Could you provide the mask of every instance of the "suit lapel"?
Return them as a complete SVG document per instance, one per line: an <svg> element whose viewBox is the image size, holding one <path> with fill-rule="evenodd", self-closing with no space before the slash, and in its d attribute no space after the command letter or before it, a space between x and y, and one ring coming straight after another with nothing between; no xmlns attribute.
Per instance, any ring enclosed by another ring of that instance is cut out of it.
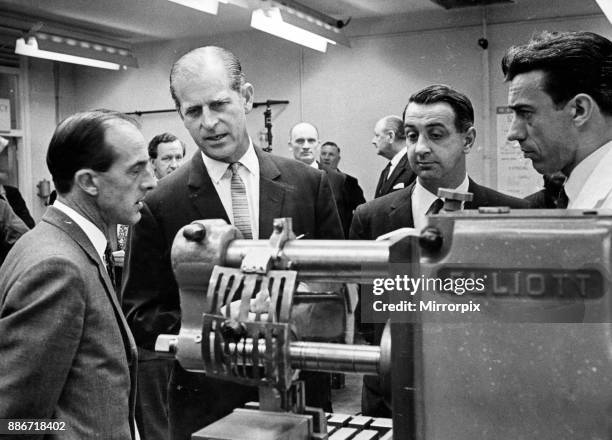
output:
<svg viewBox="0 0 612 440"><path fill-rule="evenodd" d="M282 217L283 205L286 189L285 185L279 182L281 175L280 171L268 154L255 147L255 151L259 161L260 169L259 208L259 237L260 239L269 237L272 233L273 218Z"/></svg>
<svg viewBox="0 0 612 440"><path fill-rule="evenodd" d="M402 192L403 196L394 202L390 207L389 218L390 230L394 230L403 227L414 227L414 222L411 203L412 195L414 188L414 183L408 187L400 191Z"/></svg>
<svg viewBox="0 0 612 440"><path fill-rule="evenodd" d="M473 198L471 202L466 202L464 205L464 209L476 209L481 206L488 206L488 199L486 194L480 185L476 184L472 179L468 177L469 180L468 191L473 194Z"/></svg>
<svg viewBox="0 0 612 440"><path fill-rule="evenodd" d="M189 164L190 168L188 178L188 196L198 214L195 218L221 218L229 223L229 218L203 162L200 151L194 154Z"/></svg>
<svg viewBox="0 0 612 440"><path fill-rule="evenodd" d="M69 217L61 211L51 205L45 213L43 220L57 227L62 230L78 244L96 266L100 277L103 282L105 292L112 306L122 334L124 339L128 361L131 365L137 360L136 345L128 326L118 301L117 295L108 274L105 266L90 240L82 229Z"/></svg>
<svg viewBox="0 0 612 440"><path fill-rule="evenodd" d="M396 166L391 174L383 185L382 192L385 194L389 193L405 171L406 166L407 162L407 156L403 154L403 156Z"/></svg>

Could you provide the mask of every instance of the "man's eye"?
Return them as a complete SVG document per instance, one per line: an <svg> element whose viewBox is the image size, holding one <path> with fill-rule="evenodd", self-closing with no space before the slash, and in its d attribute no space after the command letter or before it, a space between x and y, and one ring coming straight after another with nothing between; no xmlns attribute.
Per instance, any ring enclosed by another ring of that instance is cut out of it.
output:
<svg viewBox="0 0 612 440"><path fill-rule="evenodd" d="M201 108L199 107L191 107L190 109L189 107L185 113L186 116L193 117L198 117L201 112Z"/></svg>
<svg viewBox="0 0 612 440"><path fill-rule="evenodd" d="M411 143L415 143L418 139L418 134L414 132L410 132L406 133L406 139Z"/></svg>

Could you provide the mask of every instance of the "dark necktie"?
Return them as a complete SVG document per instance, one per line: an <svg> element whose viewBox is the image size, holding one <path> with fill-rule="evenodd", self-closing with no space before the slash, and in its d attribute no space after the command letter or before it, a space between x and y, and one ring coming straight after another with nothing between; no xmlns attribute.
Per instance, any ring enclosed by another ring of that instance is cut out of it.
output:
<svg viewBox="0 0 612 440"><path fill-rule="evenodd" d="M568 205L569 200L564 188L561 188L557 200L554 202L556 206L556 208L561 209L566 209Z"/></svg>
<svg viewBox="0 0 612 440"><path fill-rule="evenodd" d="M384 194L382 194L382 188L389 176L390 166L391 168L391 162L388 162L388 163L381 173L375 192L375 198L379 197Z"/></svg>
<svg viewBox="0 0 612 440"><path fill-rule="evenodd" d="M240 230L245 239L252 239L252 231L246 189L244 183L240 177L238 171L241 165L239 162L230 164L230 169L232 174L231 179L231 197L234 222L234 226Z"/></svg>
<svg viewBox="0 0 612 440"><path fill-rule="evenodd" d="M438 198L432 203L426 213L426 217L427 216L434 214L438 214L443 207L444 203L444 201L443 200Z"/></svg>
<svg viewBox="0 0 612 440"><path fill-rule="evenodd" d="M115 266L114 257L112 253L112 250L109 244L107 244L104 254L105 260L106 269L114 289L116 290L117 288L115 277Z"/></svg>

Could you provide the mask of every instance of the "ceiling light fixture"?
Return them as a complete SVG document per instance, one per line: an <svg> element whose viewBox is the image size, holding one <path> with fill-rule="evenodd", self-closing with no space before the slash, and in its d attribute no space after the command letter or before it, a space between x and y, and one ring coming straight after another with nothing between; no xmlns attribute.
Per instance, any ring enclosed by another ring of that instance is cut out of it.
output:
<svg viewBox="0 0 612 440"><path fill-rule="evenodd" d="M217 15L219 3L227 4L229 0L168 0L178 4L214 15Z"/></svg>
<svg viewBox="0 0 612 440"><path fill-rule="evenodd" d="M346 24L304 6L296 2L291 2L284 0L280 2L272 2L270 7L257 9L252 12L251 27L287 40L321 52L326 52L328 44L340 44L350 47L349 41L340 28Z"/></svg>
<svg viewBox="0 0 612 440"><path fill-rule="evenodd" d="M596 0L597 3L607 18L610 23L612 23L612 3L608 0Z"/></svg>
<svg viewBox="0 0 612 440"><path fill-rule="evenodd" d="M83 65L114 70L118 70L125 66L138 67L137 62L128 47L120 47L68 37L38 32L33 36L18 38L15 45L15 53L21 55Z"/></svg>

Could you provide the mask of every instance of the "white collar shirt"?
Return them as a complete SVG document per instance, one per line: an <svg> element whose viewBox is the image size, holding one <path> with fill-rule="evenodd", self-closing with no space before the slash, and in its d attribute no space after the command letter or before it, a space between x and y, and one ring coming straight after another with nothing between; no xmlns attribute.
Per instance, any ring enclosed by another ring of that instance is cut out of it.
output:
<svg viewBox="0 0 612 440"><path fill-rule="evenodd" d="M259 239L259 203L260 169L259 162L251 140L249 137L249 146L246 153L237 161L243 166L239 167L238 174L244 183L247 195L252 232L253 239ZM229 219L233 223L234 219L233 214L231 190L231 178L232 174L228 163L219 161L211 158L201 153L206 168Z"/></svg>
<svg viewBox="0 0 612 440"><path fill-rule="evenodd" d="M389 178L399 163L406 154L407 156L407 147L404 147L391 159L390 164L389 173L388 171L387 179Z"/></svg>
<svg viewBox="0 0 612 440"><path fill-rule="evenodd" d="M102 262L105 262L104 254L107 244L107 239L103 232L89 220L87 219L76 211L58 200L54 201L53 206L64 213L80 227L86 235L94 247Z"/></svg>
<svg viewBox="0 0 612 440"><path fill-rule="evenodd" d="M579 163L572 171L564 186L565 191L568 198L568 209L589 209L612 208L612 174L609 169L612 164L612 140L600 147Z"/></svg>
<svg viewBox="0 0 612 440"><path fill-rule="evenodd" d="M419 231L426 226L427 222L426 214L433 202L438 199L437 195L432 193L428 190L420 183L420 179L417 178L411 198L412 214L413 216L414 228ZM463 181L455 190L464 192L468 191L469 181L467 173Z"/></svg>

